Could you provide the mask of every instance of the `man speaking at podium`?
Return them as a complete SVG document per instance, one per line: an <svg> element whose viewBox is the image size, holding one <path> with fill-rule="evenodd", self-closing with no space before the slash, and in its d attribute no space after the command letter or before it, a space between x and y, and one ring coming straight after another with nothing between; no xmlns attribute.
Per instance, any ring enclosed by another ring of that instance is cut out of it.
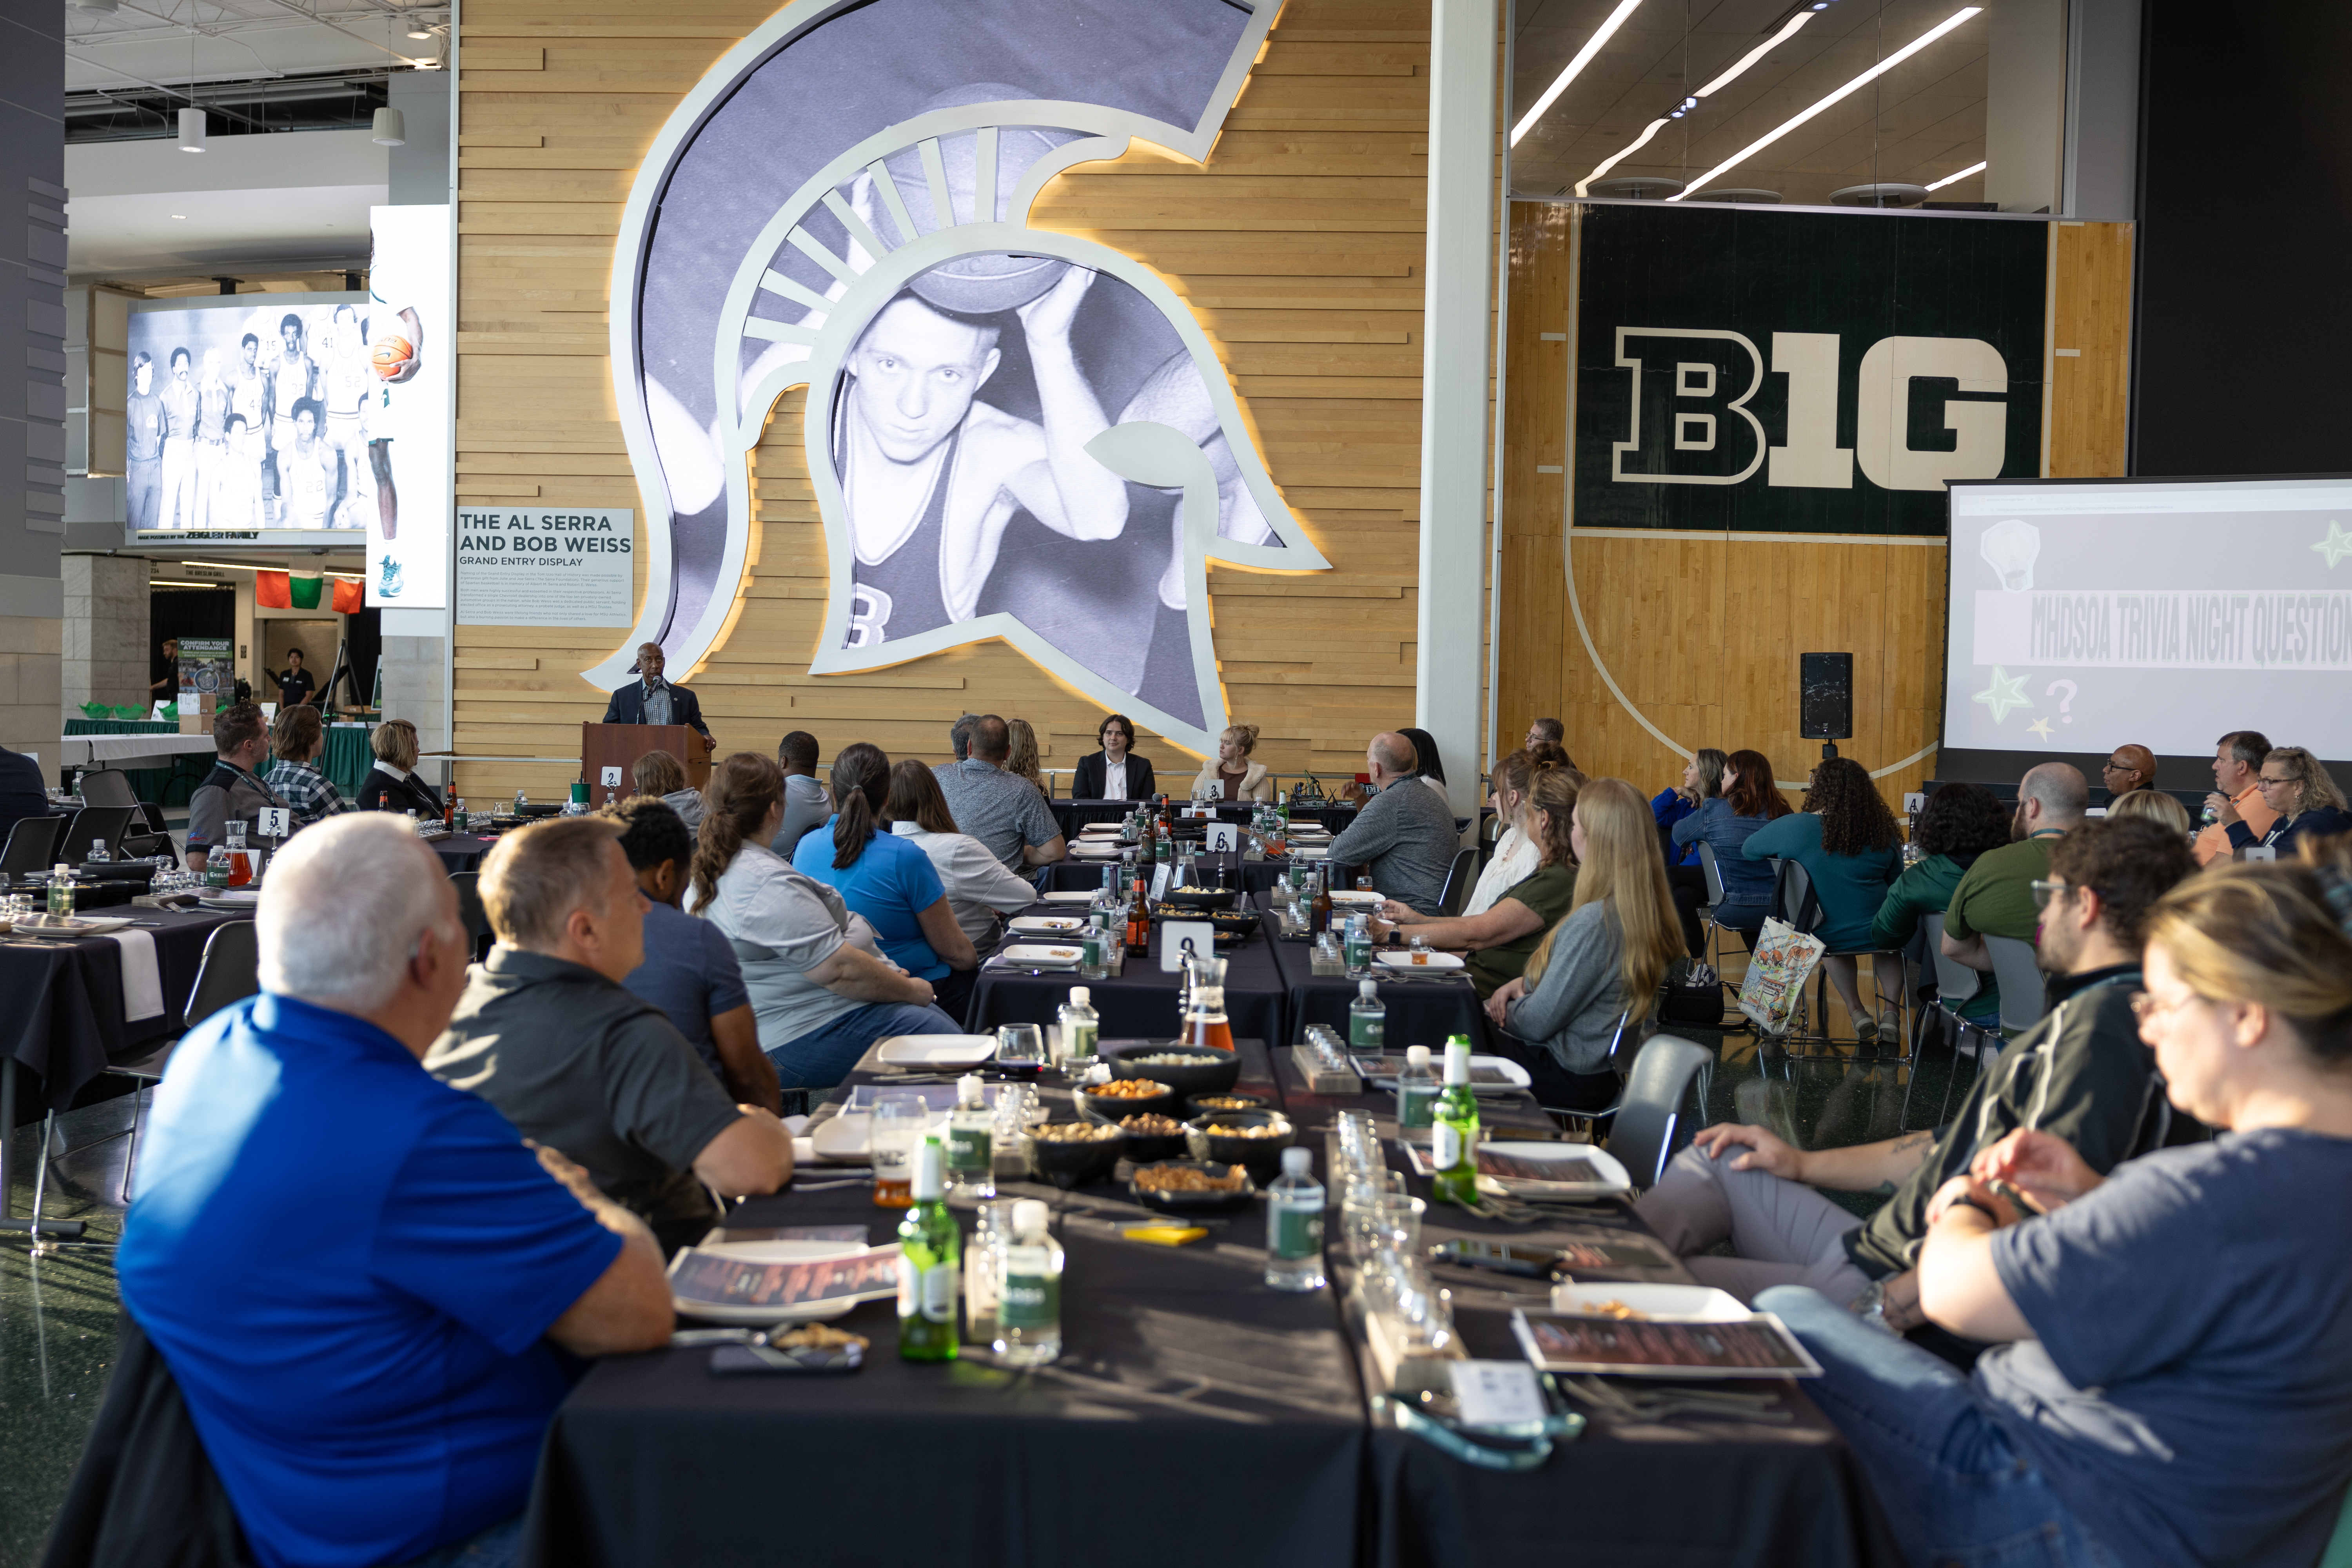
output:
<svg viewBox="0 0 2352 1568"><path fill-rule="evenodd" d="M602 721L609 724L683 725L698 731L715 750L716 744L701 716L698 699L690 689L667 683L663 678L666 658L658 644L648 642L638 648L638 682L613 691Z"/></svg>

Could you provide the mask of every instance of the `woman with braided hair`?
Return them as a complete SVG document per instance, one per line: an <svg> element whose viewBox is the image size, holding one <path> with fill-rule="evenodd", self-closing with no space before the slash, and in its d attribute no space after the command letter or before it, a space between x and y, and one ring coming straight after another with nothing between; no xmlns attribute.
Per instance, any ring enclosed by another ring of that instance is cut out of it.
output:
<svg viewBox="0 0 2352 1568"><path fill-rule="evenodd" d="M687 907L716 926L733 943L758 1023L760 1040L784 1088L829 1087L840 1081L877 1039L898 1035L955 1033L958 1026L934 1005L932 985L882 955L873 925L849 909L839 892L797 869L768 847L782 824L784 783L778 763L761 754L738 752L715 766L706 791L707 812L698 830Z"/></svg>

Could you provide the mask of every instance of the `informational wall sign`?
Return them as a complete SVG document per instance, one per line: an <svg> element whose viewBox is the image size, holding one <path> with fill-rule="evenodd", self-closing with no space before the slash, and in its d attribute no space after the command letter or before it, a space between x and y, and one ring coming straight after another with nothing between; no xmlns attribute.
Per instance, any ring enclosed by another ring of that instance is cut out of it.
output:
<svg viewBox="0 0 2352 1568"><path fill-rule="evenodd" d="M1941 535L1945 531L1947 480L2033 477L2040 472L2048 235L2042 224L2009 218L1688 209L1660 205L1590 206L1580 214L1572 429L1572 524L1582 527Z"/></svg>
<svg viewBox="0 0 2352 1568"><path fill-rule="evenodd" d="M628 509L460 509L457 513L457 620L459 625L627 627L634 620L635 513Z"/></svg>

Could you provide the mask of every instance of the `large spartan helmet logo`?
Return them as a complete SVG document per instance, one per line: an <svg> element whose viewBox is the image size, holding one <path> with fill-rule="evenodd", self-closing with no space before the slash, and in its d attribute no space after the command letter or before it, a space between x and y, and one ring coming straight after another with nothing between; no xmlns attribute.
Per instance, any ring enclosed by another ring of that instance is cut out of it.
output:
<svg viewBox="0 0 2352 1568"><path fill-rule="evenodd" d="M1026 227L1029 207L1051 177L1076 163L1119 157L1134 138L1204 158L1278 8L1208 0L797 0L720 61L672 115L637 176L615 257L612 356L628 450L652 510L646 606L624 648L657 640L682 670L707 654L725 624L745 565L751 515L748 457L778 395L806 384L808 464L825 531L831 591L813 673L865 669L999 636L1071 686L1204 752L1226 721L1209 636L1207 561L1294 572L1328 568L1274 489L1211 345L1181 300L1143 266L1097 243ZM625 651L585 674L608 690L630 678Z"/></svg>

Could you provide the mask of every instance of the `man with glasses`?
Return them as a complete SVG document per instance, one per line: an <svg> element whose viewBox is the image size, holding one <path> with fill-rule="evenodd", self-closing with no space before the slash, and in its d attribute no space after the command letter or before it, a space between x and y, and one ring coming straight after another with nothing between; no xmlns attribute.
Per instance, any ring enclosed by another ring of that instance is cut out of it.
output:
<svg viewBox="0 0 2352 1568"><path fill-rule="evenodd" d="M2227 825L2220 817L2224 807L2233 809L2260 842L2277 820L2278 814L2263 802L2258 775L2272 747L2261 731L2237 730L2220 738L2212 768L2216 789L2205 798L2204 808L2210 825L2200 830L2192 851L2200 867L2231 856L2231 847Z"/></svg>
<svg viewBox="0 0 2352 1568"><path fill-rule="evenodd" d="M2147 748L2137 744L2126 744L2116 749L2102 769L2104 784L2111 800L2136 790L2154 787L2157 770L2155 755Z"/></svg>
<svg viewBox="0 0 2352 1568"><path fill-rule="evenodd" d="M1939 1131L1918 1131L1868 1145L1807 1151L1790 1146L1762 1127L1724 1122L1702 1131L1637 1207L1641 1215L1703 1281L1747 1300L1774 1284L1805 1284L1846 1305L1875 1289L1888 1327L1906 1333L1922 1327L1916 1268L1931 1197L1979 1152L2021 1127L2063 1138L2102 1173L2155 1138L2164 1093L2133 1013L2144 927L2154 903L2194 868L2179 836L2146 818L2092 823L2052 843L2050 874L2028 884L2042 922L2041 963L2050 973L2051 1012L1979 1071L1956 1116ZM1895 1194L1864 1222L1814 1189L1866 1192L1892 1184ZM1955 1360L1972 1359L1975 1347L1928 1326L1921 1342ZM1727 1240L1736 1256L1710 1255Z"/></svg>
<svg viewBox="0 0 2352 1568"><path fill-rule="evenodd" d="M2048 875L2050 847L2083 823L2088 802L2088 785L2080 772L2070 764L2051 762L2030 770L2021 780L2011 830L2014 842L1980 856L1958 882L1947 911L1943 953L1979 971L1990 971L1992 964L1982 937L1987 934L2035 942L2038 913L2030 891L2034 880Z"/></svg>

